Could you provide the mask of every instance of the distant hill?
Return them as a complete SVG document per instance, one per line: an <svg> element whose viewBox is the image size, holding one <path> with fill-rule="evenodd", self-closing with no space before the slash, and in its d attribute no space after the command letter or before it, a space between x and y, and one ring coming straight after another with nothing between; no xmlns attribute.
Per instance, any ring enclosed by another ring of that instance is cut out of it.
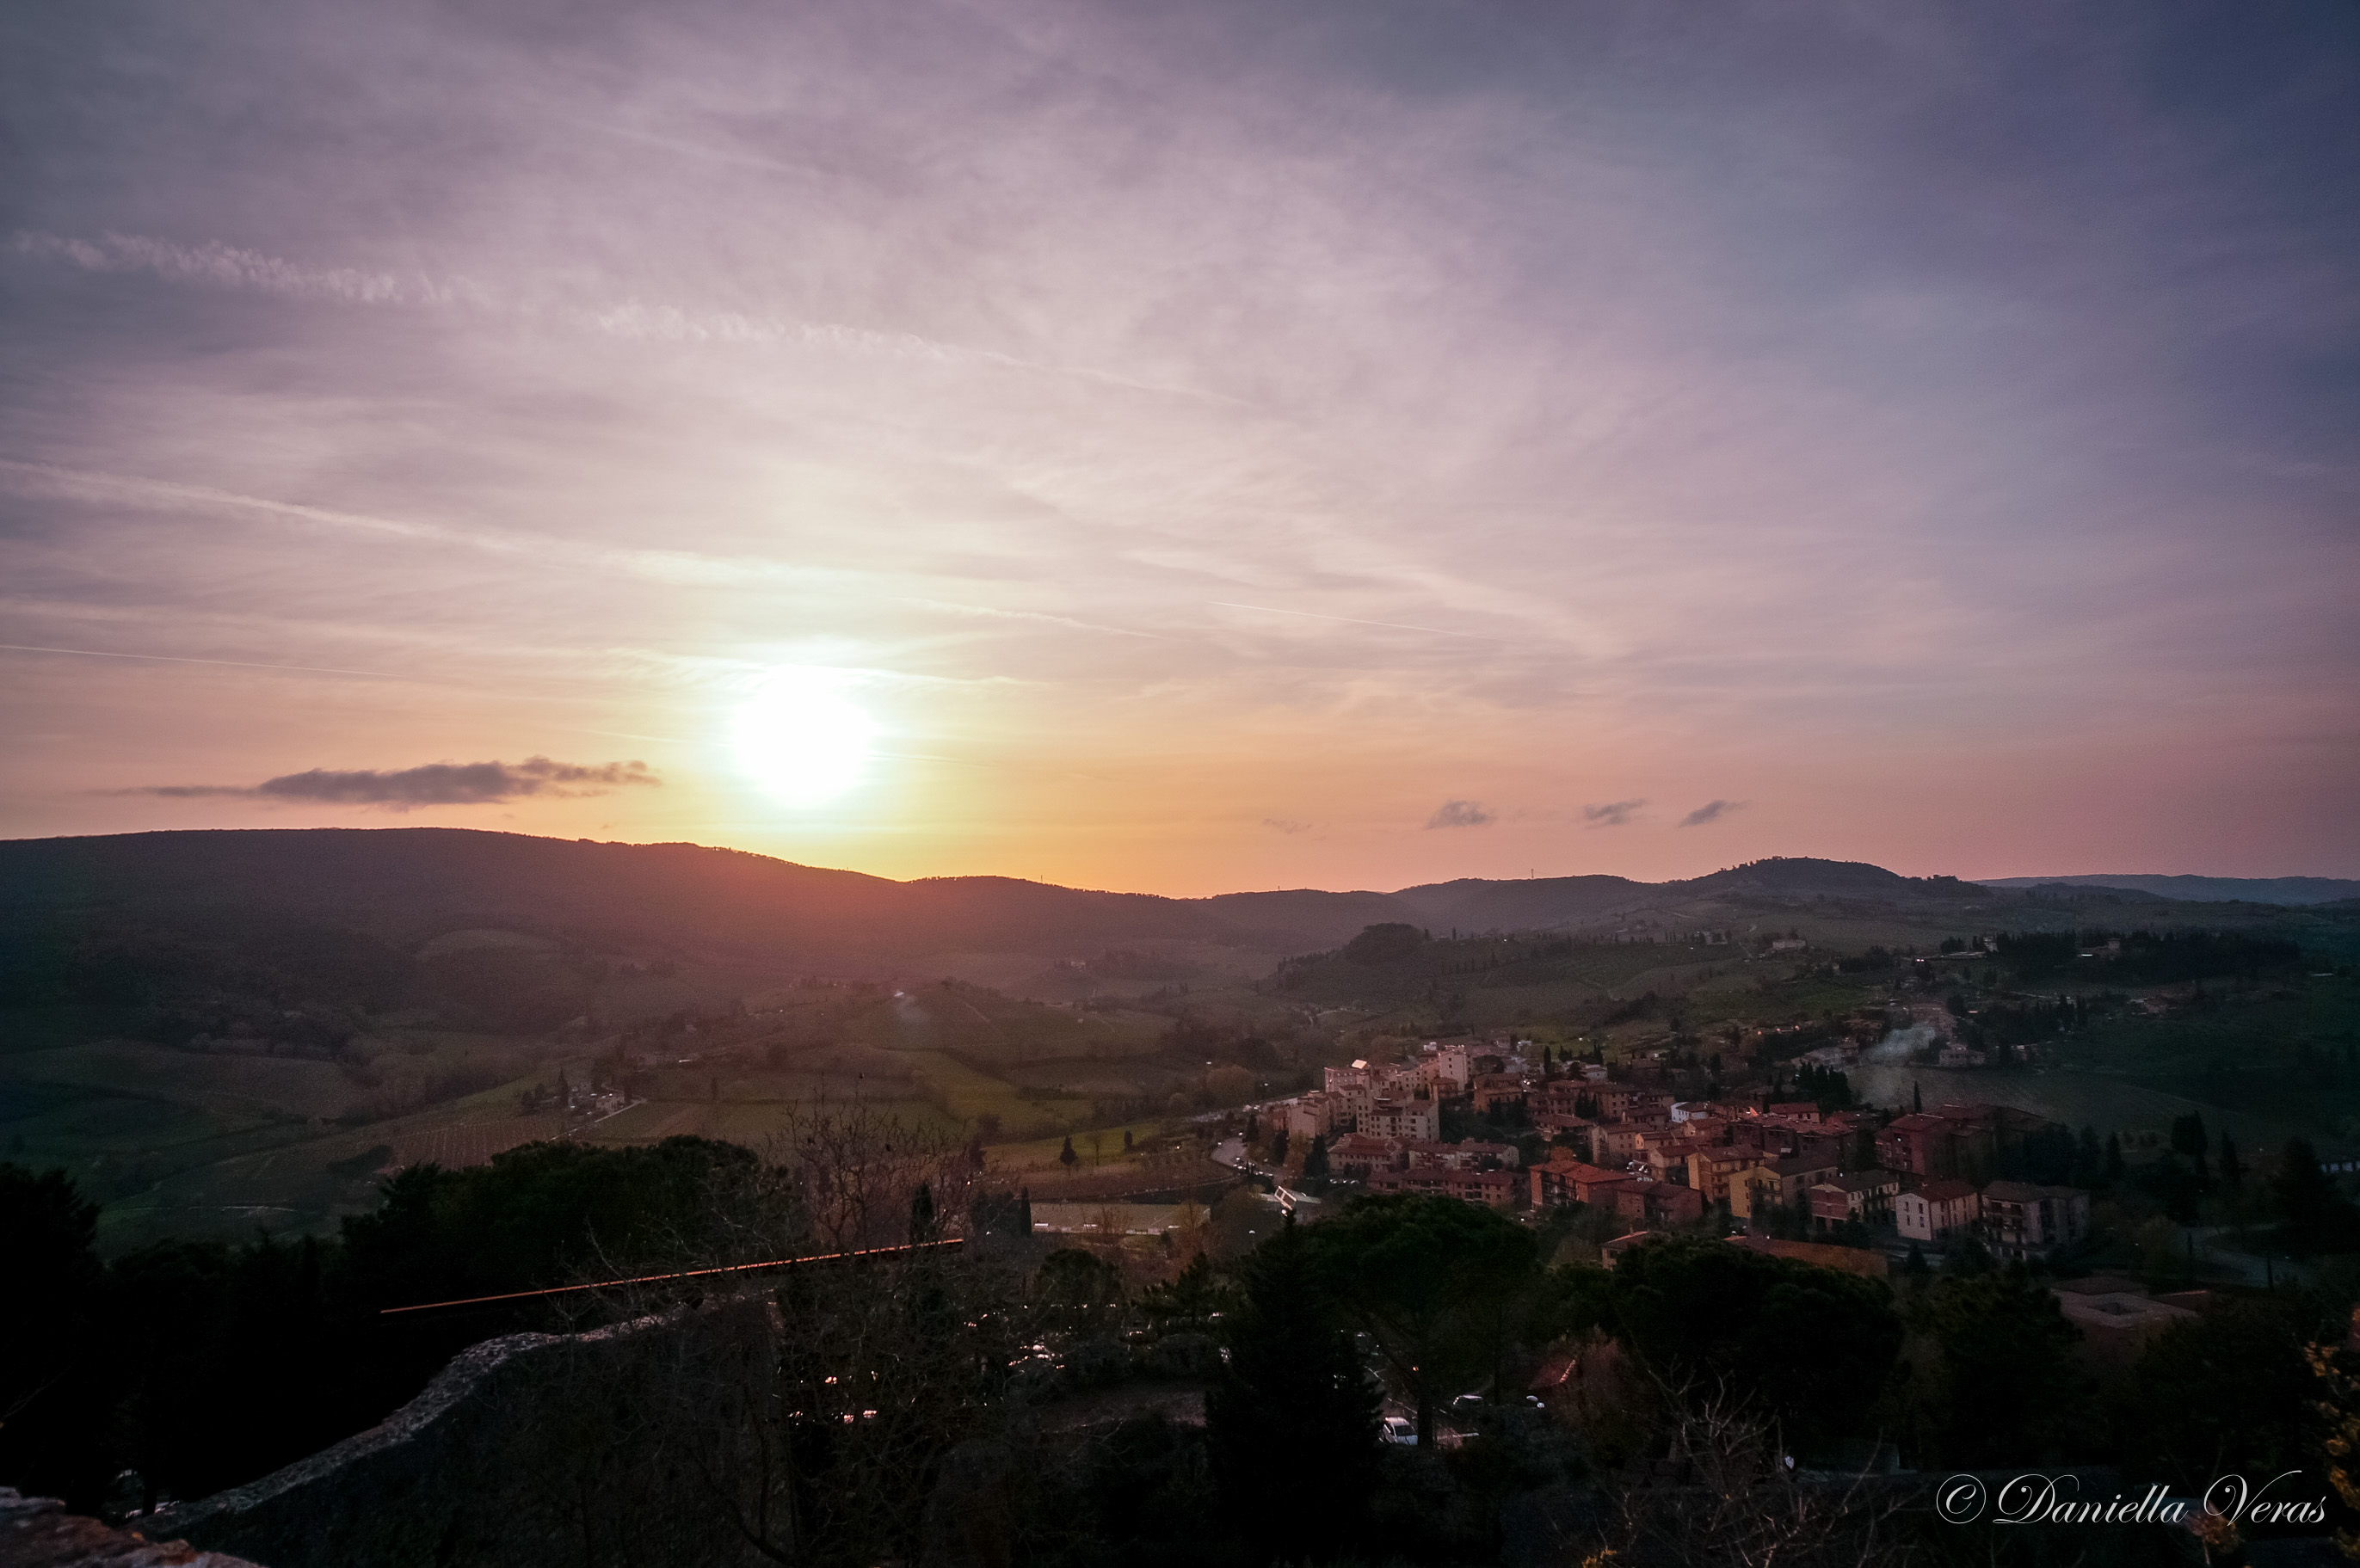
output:
<svg viewBox="0 0 2360 1568"><path fill-rule="evenodd" d="M1763 860L1682 881L1651 884L1609 876L1440 882L1390 892L1297 889L1177 899L980 876L901 881L690 844L631 844L447 828L191 831L0 843L0 1004L213 989L286 992L304 975L340 974L336 991L385 993L394 971L430 958L450 972L530 967L522 958L442 956L429 945L457 932L519 932L580 957L677 958L771 975L1017 976L1102 954L1189 952L1233 975L1264 973L1282 958L1337 949L1370 925L1402 922L1442 936L1743 924L1759 919L1785 925L1815 909L1825 918L1900 920L1882 940L1908 941L1994 923L1991 889L1947 877L1908 878L1872 865L1797 857ZM2127 877L2132 897L2155 883L2180 898L2344 894L2360 885L2308 878L2254 883L2179 877Z"/></svg>
<svg viewBox="0 0 2360 1568"><path fill-rule="evenodd" d="M1979 879L1979 886L2014 890L2057 885L2113 888L2184 901L2209 902L2242 901L2290 906L2320 905L2360 898L2360 880L2304 877L2240 878L2156 874L2092 874L2070 876Z"/></svg>
<svg viewBox="0 0 2360 1568"><path fill-rule="evenodd" d="M1095 891L991 877L894 880L695 844L595 844L455 828L186 832L0 843L0 932L46 940L132 929L249 924L261 918L332 924L410 948L457 929L514 929L564 936L594 947L672 946L807 970L890 972L941 953L1094 953L1114 944L1175 941L1295 948L1333 946L1382 915L1382 895L1250 895L1219 901Z"/></svg>
<svg viewBox="0 0 2360 1568"><path fill-rule="evenodd" d="M1542 930L1601 916L1646 901L1656 890L1653 886L1617 877L1600 875L1499 881L1469 878L1404 888L1390 896L1394 907L1407 906L1407 913L1396 912L1388 918L1411 920L1426 927L1453 927L1471 931Z"/></svg>

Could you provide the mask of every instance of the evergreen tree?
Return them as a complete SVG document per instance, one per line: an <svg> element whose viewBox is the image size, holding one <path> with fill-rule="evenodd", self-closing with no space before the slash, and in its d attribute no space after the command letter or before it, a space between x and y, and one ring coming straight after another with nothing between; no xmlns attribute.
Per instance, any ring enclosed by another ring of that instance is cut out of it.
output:
<svg viewBox="0 0 2360 1568"><path fill-rule="evenodd" d="M2078 1137L2073 1171L2073 1184L2086 1188L2097 1186L2103 1179L2105 1154L2092 1126L2085 1125Z"/></svg>
<svg viewBox="0 0 2360 1568"><path fill-rule="evenodd" d="M2225 1130L2219 1136L2219 1164L2221 1181L2232 1192L2241 1190L2245 1168L2240 1160L2236 1148L2230 1135Z"/></svg>
<svg viewBox="0 0 2360 1568"><path fill-rule="evenodd" d="M934 1240L935 1209L930 1184L922 1181L912 1194L910 1215L910 1241L913 1246Z"/></svg>
<svg viewBox="0 0 2360 1568"><path fill-rule="evenodd" d="M1079 1157L1074 1148L1070 1133L1065 1137L1060 1153L1057 1158L1069 1172L1078 1161Z"/></svg>
<svg viewBox="0 0 2360 1568"><path fill-rule="evenodd" d="M1274 1165L1283 1166L1286 1159L1289 1146L1288 1131L1283 1127L1273 1135L1271 1146L1271 1162Z"/></svg>
<svg viewBox="0 0 2360 1568"><path fill-rule="evenodd" d="M1306 1238L1290 1218L1279 1234L1252 1253L1242 1272L1244 1303L1224 1322L1230 1357L1207 1397L1207 1429L1215 1473L1239 1533L1260 1559L1295 1563L1328 1557L1358 1544L1377 1480L1379 1405L1376 1391L1333 1315Z"/></svg>
<svg viewBox="0 0 2360 1568"><path fill-rule="evenodd" d="M1923 1114L1922 1090L1917 1083L1913 1081L1912 1110L1914 1114Z"/></svg>
<svg viewBox="0 0 2360 1568"><path fill-rule="evenodd" d="M1941 1348L1948 1414L1942 1445L1947 1463L1964 1466L2049 1462L2064 1451L2081 1416L2082 1383L2073 1362L2080 1334L2063 1316L2053 1294L2031 1278L2020 1264L2001 1270L1944 1279L1915 1312L1919 1331L1930 1333Z"/></svg>
<svg viewBox="0 0 2360 1568"><path fill-rule="evenodd" d="M1311 1147L1306 1156L1303 1173L1306 1179L1327 1178L1331 1172L1327 1140L1324 1135L1315 1135Z"/></svg>
<svg viewBox="0 0 2360 1568"><path fill-rule="evenodd" d="M2349 1226L2353 1207L2339 1196L2307 1139L2289 1138L2281 1152L2279 1171L2270 1186L2282 1220L2285 1243L2299 1256L2306 1256L2333 1245Z"/></svg>
<svg viewBox="0 0 2360 1568"><path fill-rule="evenodd" d="M108 1440L120 1351L98 1329L104 1275L93 1247L99 1205L87 1202L61 1169L39 1174L15 1163L0 1163L0 1254L10 1261L10 1283L0 1294L0 1474L27 1489L44 1488L93 1512L114 1471Z"/></svg>
<svg viewBox="0 0 2360 1568"><path fill-rule="evenodd" d="M2109 1134L2105 1145L2103 1178L2109 1185L2120 1181L2125 1172L2125 1163L2122 1152L2120 1136L2118 1132Z"/></svg>
<svg viewBox="0 0 2360 1568"><path fill-rule="evenodd" d="M1019 1188L1019 1221L1024 1235L1028 1236L1033 1234L1033 1220L1028 1186Z"/></svg>

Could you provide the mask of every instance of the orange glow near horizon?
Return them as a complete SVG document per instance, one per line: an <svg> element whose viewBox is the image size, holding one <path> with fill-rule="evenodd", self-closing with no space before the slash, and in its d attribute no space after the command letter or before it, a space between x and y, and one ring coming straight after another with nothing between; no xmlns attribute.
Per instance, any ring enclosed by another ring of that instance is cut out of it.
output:
<svg viewBox="0 0 2360 1568"><path fill-rule="evenodd" d="M2360 183L2333 94L2256 92L2224 140L2219 103L2175 98L2169 69L2091 88L2115 36L1814 5L1730 19L1709 52L1638 5L1456 11L1433 33L1412 6L1088 6L746 7L728 1L567 31L444 7L340 7L303 28L232 16L194 53L171 6L136 5L102 28L57 9L40 101L11 122L16 229L0 240L10 372L0 387L0 835L415 822L723 845L900 877L981 873L1168 894L1601 872L1667 879L1776 854L1868 860L1912 874L2360 875L2360 531L2353 528L2349 338L2360 216L2315 194ZM2245 33L2253 82L2309 81L2327 40L2286 19ZM2207 59L2204 30L2158 16L2141 48Z"/></svg>

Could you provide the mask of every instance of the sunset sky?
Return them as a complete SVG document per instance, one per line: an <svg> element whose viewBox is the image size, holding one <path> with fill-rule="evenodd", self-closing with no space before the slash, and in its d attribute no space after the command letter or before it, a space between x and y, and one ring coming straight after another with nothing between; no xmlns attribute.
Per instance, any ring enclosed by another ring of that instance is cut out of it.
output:
<svg viewBox="0 0 2360 1568"><path fill-rule="evenodd" d="M77 2L7 8L0 93L0 837L196 827L431 824L723 844L898 877L988 872L1171 894L1600 871L1666 878L1770 855L1819 855L1961 876L2123 871L2360 876L2360 15L2347 5L1295 3L499 4Z"/></svg>

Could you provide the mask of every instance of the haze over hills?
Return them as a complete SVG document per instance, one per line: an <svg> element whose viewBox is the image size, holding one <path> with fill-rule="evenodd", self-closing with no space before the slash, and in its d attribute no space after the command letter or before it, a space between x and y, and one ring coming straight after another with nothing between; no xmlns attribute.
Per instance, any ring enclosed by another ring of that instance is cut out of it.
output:
<svg viewBox="0 0 2360 1568"><path fill-rule="evenodd" d="M2089 874L2070 876L1977 879L1980 886L2015 890L2054 885L2111 888L2146 893L2170 899L2206 902L2242 901L2294 906L2322 904L2360 898L2360 880L2309 877L2262 878L2219 877L2180 874Z"/></svg>
<svg viewBox="0 0 2360 1568"><path fill-rule="evenodd" d="M240 929L260 921L326 922L410 949L454 929L523 929L593 949L680 950L814 972L973 972L980 956L1001 955L1017 967L1119 946L1172 944L1233 950L1241 967L1262 969L1278 956L1336 947L1369 925L1391 921L1465 931L1572 930L1651 910L1662 920L1804 899L1849 900L1960 915L2018 887L2062 882L2150 894L2317 903L2360 887L2317 877L2260 882L2191 877L2009 879L1994 884L1906 877L1870 865L1805 858L1771 859L1664 884L1600 875L1513 880L1461 879L1383 892L1296 889L1187 898L1080 889L1006 877L967 877L899 881L713 847L563 840L466 829L394 828L177 832L0 843L0 923L19 943L53 944L82 934L165 928Z"/></svg>
<svg viewBox="0 0 2360 1568"><path fill-rule="evenodd" d="M81 931L250 924L258 920L328 921L408 948L455 929L520 928L600 947L695 948L766 964L883 973L964 954L1005 954L1034 961L1127 944L1174 942L1230 948L1259 967L1274 956L1337 946L1370 924L1393 921L1470 931L1560 929L1676 900L1832 897L1953 905L1989 900L1984 889L1948 878L1911 879L1866 865L1801 859L1769 861L1661 885L1601 875L1509 881L1465 879L1387 892L1296 890L1229 894L1195 899L1078 889L1004 877L973 877L899 881L705 846L567 841L456 828L180 832L0 843L0 921L24 940L61 941Z"/></svg>

